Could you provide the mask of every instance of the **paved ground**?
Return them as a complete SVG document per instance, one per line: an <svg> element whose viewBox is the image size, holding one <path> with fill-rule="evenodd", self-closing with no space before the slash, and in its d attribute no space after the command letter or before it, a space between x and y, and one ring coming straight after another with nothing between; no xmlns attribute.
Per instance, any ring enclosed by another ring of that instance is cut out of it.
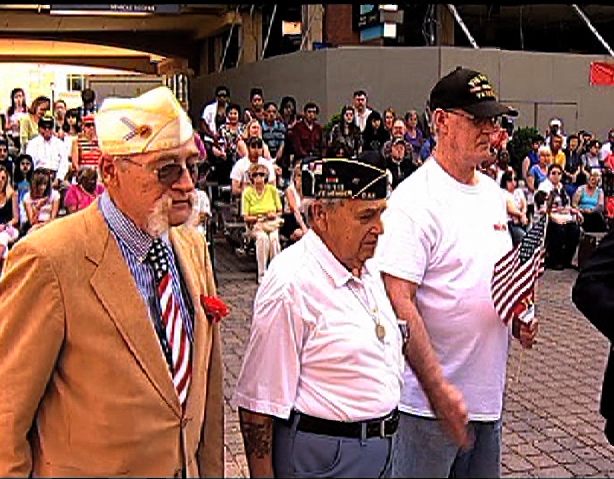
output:
<svg viewBox="0 0 614 479"><path fill-rule="evenodd" d="M539 341L533 350L524 352L514 343L509 358L504 410L502 473L504 477L614 477L614 448L609 445L603 435L603 420L597 411L602 377L609 345L596 329L575 309L570 299L570 290L577 274L574 270L556 271L547 270L541 281L537 312L541 318ZM225 369L226 455L226 477L249 477L236 411L230 405L249 332L251 306L256 289L256 264L253 258L239 258L232 253L224 241L216 242L215 259L220 296L231 306L231 315L224 320L222 327Z"/></svg>

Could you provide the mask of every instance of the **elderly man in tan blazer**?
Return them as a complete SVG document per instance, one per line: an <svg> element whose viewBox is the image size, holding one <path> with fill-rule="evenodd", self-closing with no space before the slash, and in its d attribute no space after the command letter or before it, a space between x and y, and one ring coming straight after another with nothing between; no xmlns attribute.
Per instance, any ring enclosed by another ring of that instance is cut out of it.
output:
<svg viewBox="0 0 614 479"><path fill-rule="evenodd" d="M195 196L190 174L198 157L190 121L168 88L162 86L134 99L106 99L95 119L103 157L98 167L107 191L87 209L50 224L18 242L9 255L0 288L0 476L162 476L166 477L223 476L223 398L219 324L209 305L216 293L209 257L201 236L188 226Z"/></svg>

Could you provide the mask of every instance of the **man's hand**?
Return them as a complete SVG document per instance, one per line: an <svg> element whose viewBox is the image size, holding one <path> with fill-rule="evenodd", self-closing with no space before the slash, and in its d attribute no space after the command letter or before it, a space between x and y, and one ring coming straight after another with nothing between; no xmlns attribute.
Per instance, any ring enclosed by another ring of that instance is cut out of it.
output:
<svg viewBox="0 0 614 479"><path fill-rule="evenodd" d="M424 391L436 416L442 420L443 425L458 445L464 448L468 448L472 442L467 429L468 419L468 413L461 392L444 377L439 361L433 350L423 320L414 303L418 286L417 284L394 277L384 273L383 278L387 293L397 317L406 321L410 334L403 347L403 353L406 360L412 369Z"/></svg>
<svg viewBox="0 0 614 479"><path fill-rule="evenodd" d="M266 218L266 219L271 220L275 220L277 217L277 213L273 212L269 212L271 213L267 213Z"/></svg>
<svg viewBox="0 0 614 479"><path fill-rule="evenodd" d="M446 380L444 380L431 399L432 406L438 418L441 419L445 428L461 448L468 449L471 445L472 439L469 433L468 426L468 414L462 394L456 387Z"/></svg>
<svg viewBox="0 0 614 479"><path fill-rule="evenodd" d="M537 334L539 327L539 323L537 318L535 318L530 322L528 323L518 320L520 324L519 335L519 340L523 348L531 349L535 342L535 338Z"/></svg>

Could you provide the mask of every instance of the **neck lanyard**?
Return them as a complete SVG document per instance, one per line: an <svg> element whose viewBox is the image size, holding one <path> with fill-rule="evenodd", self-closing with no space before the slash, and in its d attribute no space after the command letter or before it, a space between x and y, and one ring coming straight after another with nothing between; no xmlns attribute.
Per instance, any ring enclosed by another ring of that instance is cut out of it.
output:
<svg viewBox="0 0 614 479"><path fill-rule="evenodd" d="M358 294L353 289L349 283L348 288L363 308L369 315L375 324L375 332L378 339L383 342L386 332L384 325L381 324L379 313L375 299L372 294L375 305L373 309L369 308ZM364 288L368 296L369 292L368 289L365 283Z"/></svg>

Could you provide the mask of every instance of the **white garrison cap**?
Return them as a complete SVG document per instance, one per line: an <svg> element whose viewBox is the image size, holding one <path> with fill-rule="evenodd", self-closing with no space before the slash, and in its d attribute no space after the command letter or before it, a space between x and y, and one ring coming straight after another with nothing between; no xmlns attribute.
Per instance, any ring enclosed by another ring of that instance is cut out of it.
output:
<svg viewBox="0 0 614 479"><path fill-rule="evenodd" d="M193 130L191 121L170 89L162 86L151 90L136 98L106 98L95 116L95 123L99 146L104 154L115 155L130 155L170 149L181 146L193 138Z"/></svg>

